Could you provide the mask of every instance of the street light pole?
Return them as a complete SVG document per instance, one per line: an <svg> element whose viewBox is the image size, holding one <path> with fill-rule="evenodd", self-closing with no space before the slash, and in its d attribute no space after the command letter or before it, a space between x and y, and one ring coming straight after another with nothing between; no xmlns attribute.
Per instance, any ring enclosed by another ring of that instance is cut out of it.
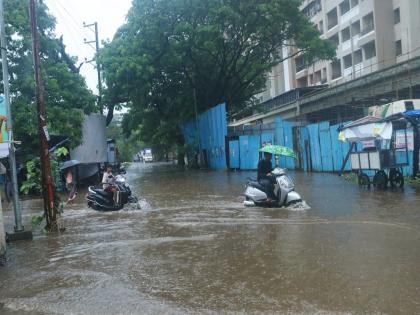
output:
<svg viewBox="0 0 420 315"><path fill-rule="evenodd" d="M17 175L15 154L13 130L13 124L11 108L10 103L10 99L9 76L7 58L7 46L5 33L4 12L3 0L0 0L0 31L1 53L3 77L4 93L4 99L6 107L7 124L7 128L9 135L9 160L11 171L13 191L13 203L15 219L15 226L14 228L15 232L20 232L24 231L24 227L22 223L21 203L19 199L17 180Z"/></svg>

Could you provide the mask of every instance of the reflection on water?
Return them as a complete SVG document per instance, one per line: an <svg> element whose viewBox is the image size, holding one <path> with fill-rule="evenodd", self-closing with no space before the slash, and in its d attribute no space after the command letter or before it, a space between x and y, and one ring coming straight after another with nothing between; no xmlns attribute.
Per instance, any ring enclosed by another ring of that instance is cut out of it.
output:
<svg viewBox="0 0 420 315"><path fill-rule="evenodd" d="M232 313L349 314L414 314L420 312L420 246L420 194L411 189L380 192L361 190L354 184L328 174L295 174L296 188L310 206L309 210L247 208L243 206L243 193L245 178L254 174L201 171L185 171L162 165L132 165L127 178L140 198L140 209L132 207L114 213L101 213L86 208L82 198L69 206L64 213L66 232L58 236L47 236L37 232L34 241L10 244L8 266L0 270L0 314L139 314ZM30 219L31 211L27 212L26 220ZM4 216L11 219L9 211Z"/></svg>

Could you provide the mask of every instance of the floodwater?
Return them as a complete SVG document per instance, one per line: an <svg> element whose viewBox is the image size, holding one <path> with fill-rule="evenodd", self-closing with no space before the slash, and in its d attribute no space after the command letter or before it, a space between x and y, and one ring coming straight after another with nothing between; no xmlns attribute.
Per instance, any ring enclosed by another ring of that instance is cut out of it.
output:
<svg viewBox="0 0 420 315"><path fill-rule="evenodd" d="M132 208L113 213L100 213L86 208L82 197L65 210L63 218L67 231L62 235L48 236L36 231L33 242L20 242L9 245L7 266L0 269L0 314L243 314L420 314L420 192L408 186L405 190L367 191L359 188L356 184L330 174L291 173L296 181L296 188L312 208L304 211L277 209L245 208L242 203L245 178L253 174L246 172L184 171L168 165L148 165L136 164L128 170L128 180L141 199L141 209ZM25 220L29 220L35 210L26 210ZM11 212L5 212L5 218L11 220Z"/></svg>

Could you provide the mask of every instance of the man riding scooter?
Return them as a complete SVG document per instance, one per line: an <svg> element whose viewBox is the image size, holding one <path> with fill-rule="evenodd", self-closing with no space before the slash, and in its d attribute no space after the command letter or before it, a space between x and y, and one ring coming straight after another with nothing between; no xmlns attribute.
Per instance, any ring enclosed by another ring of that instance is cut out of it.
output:
<svg viewBox="0 0 420 315"><path fill-rule="evenodd" d="M265 187L265 194L266 192L268 198L267 201L271 201L276 198L274 194L274 185L276 180L272 173L273 168L272 167L272 154L267 152L264 152L264 159L261 159L258 164L258 168L257 179L260 184L264 187Z"/></svg>
<svg viewBox="0 0 420 315"><path fill-rule="evenodd" d="M115 178L112 173L112 166L110 165L109 164L106 168L106 170L103 175L102 182L103 186L103 190L106 192L114 194L113 195L113 199L115 203L118 203L118 191L116 187L114 186Z"/></svg>

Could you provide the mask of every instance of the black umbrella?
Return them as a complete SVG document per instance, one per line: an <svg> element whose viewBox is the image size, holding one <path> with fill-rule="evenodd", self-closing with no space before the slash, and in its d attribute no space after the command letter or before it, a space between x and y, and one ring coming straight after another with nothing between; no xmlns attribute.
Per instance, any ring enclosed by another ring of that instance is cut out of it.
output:
<svg viewBox="0 0 420 315"><path fill-rule="evenodd" d="M62 171L68 168L70 168L78 165L81 164L78 160L70 160L65 162L60 166L60 170Z"/></svg>

